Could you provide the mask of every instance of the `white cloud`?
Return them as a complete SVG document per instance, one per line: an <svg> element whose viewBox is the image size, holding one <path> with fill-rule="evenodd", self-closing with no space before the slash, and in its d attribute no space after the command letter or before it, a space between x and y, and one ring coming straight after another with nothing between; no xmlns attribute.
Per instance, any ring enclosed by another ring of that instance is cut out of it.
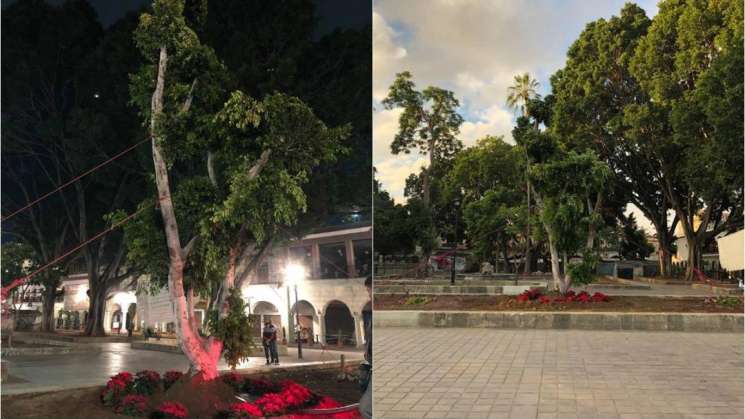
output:
<svg viewBox="0 0 745 419"><path fill-rule="evenodd" d="M433 85L452 90L462 105L461 112L466 120L462 126L460 137L467 147L485 135L501 135L510 143L514 114L505 104L507 89L513 82L513 76L527 71L542 84L538 92L545 94L550 90L549 76L563 65L568 47L578 36L588 22L618 14L626 0L608 0L596 2L584 0L526 0L519 2L511 0L375 0L373 16L373 97L375 108L373 119L374 163L378 170L378 177L392 196L401 199L406 177L427 162L419 155L391 155L389 146L398 128L397 121L400 111L383 109L380 104L397 72L411 71L418 89ZM652 16L656 13L656 0L643 0L636 2Z"/></svg>

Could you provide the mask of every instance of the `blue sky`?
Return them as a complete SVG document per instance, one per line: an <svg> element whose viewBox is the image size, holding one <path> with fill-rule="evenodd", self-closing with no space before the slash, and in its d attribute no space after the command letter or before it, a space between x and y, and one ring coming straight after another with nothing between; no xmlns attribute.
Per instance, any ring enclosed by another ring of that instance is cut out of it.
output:
<svg viewBox="0 0 745 419"><path fill-rule="evenodd" d="M403 189L406 177L427 162L417 154L393 156L390 152L390 144L396 131L399 110L384 110L380 103L397 72L410 70L419 88L434 85L452 90L462 105L460 110L466 121L461 128L460 137L467 147L485 135L502 135L508 141L512 141L510 133L516 115L505 104L507 88L516 74L528 72L540 82L539 93L546 94L550 89L549 77L564 64L567 50L588 22L618 14L626 2L622 0L528 0L520 1L498 0L375 0L373 6L373 116L374 164L378 171L378 178L398 203L403 201ZM652 18L657 12L657 0L636 1Z"/></svg>

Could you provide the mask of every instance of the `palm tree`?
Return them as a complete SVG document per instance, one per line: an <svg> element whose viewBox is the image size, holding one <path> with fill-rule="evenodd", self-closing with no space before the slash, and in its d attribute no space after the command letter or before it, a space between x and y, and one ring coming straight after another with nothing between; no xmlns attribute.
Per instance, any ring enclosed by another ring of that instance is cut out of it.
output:
<svg viewBox="0 0 745 419"><path fill-rule="evenodd" d="M527 110L526 106L528 101L533 98L540 98L540 95L536 91L539 85L538 81L534 80L527 72L520 75L514 75L514 84L508 88L507 105L515 110L519 109L523 117L527 117ZM526 225L526 247L524 257L525 263L524 272L528 275L531 271L531 259L530 221ZM529 218L531 214L531 184L528 179L529 159L526 165L526 189L528 214Z"/></svg>
<svg viewBox="0 0 745 419"><path fill-rule="evenodd" d="M526 103L533 98L540 98L540 95L536 92L539 85L538 81L534 79L527 72L520 75L515 75L514 78L515 83L508 88L507 105L514 110L520 110L522 116L527 116Z"/></svg>

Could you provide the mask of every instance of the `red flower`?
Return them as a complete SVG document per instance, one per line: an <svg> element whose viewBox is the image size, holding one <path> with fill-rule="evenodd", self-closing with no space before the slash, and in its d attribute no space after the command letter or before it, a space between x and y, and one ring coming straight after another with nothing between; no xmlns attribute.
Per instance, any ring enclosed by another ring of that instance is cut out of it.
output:
<svg viewBox="0 0 745 419"><path fill-rule="evenodd" d="M574 290L568 290L567 294L566 292L566 297L574 297L576 294Z"/></svg>
<svg viewBox="0 0 745 419"><path fill-rule="evenodd" d="M583 291L576 295L576 300L585 303L590 302L591 297L590 296L586 291Z"/></svg>
<svg viewBox="0 0 745 419"><path fill-rule="evenodd" d="M237 403L231 404L229 409L231 417L240 418L263 417L264 415L260 408L255 405L251 403L246 402Z"/></svg>
<svg viewBox="0 0 745 419"><path fill-rule="evenodd" d="M147 399L144 395L132 394L125 397L122 403L122 412L128 415L133 416L144 415L146 411L147 407Z"/></svg>
<svg viewBox="0 0 745 419"><path fill-rule="evenodd" d="M179 371L168 371L164 373L163 378L164 388L167 389L177 381L183 377L183 373Z"/></svg>
<svg viewBox="0 0 745 419"><path fill-rule="evenodd" d="M606 295L600 292L595 292L592 297L592 301L597 302L605 302L609 301L609 297Z"/></svg>
<svg viewBox="0 0 745 419"><path fill-rule="evenodd" d="M159 406L157 410L168 418L175 418L179 419L188 417L188 410L180 403L176 402L166 401Z"/></svg>
<svg viewBox="0 0 745 419"><path fill-rule="evenodd" d="M551 299L549 297L545 296L541 296L537 299L543 304L547 304L551 303Z"/></svg>

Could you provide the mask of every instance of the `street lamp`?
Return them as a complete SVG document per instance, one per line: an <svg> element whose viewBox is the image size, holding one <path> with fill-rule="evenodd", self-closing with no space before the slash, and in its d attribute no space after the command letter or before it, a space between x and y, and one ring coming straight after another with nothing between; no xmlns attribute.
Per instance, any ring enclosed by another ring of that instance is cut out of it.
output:
<svg viewBox="0 0 745 419"><path fill-rule="evenodd" d="M298 351L298 359L302 359L302 344L300 336L299 309L298 311L299 301L298 297L297 284L304 279L306 274L305 269L302 265L290 264L285 267L284 274L285 280L288 285L293 285L296 300L295 309L296 333L296 339Z"/></svg>
<svg viewBox="0 0 745 419"><path fill-rule="evenodd" d="M456 207L455 215L454 236L454 246L451 267L451 276L450 281L451 285L455 285L456 269L455 267L456 261L458 242L458 229L459 219L460 205L459 201L455 201L454 203Z"/></svg>

